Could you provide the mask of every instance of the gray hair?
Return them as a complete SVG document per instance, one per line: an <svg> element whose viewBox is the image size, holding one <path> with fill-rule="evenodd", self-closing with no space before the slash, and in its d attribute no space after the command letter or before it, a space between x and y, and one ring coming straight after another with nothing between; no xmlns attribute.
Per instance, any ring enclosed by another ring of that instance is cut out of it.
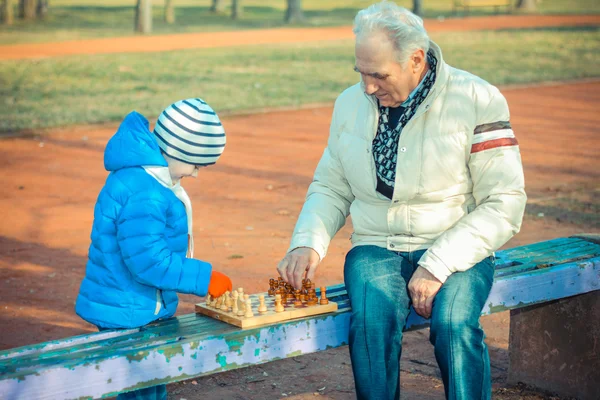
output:
<svg viewBox="0 0 600 400"><path fill-rule="evenodd" d="M423 25L423 20L418 16L406 9L397 5L391 1L384 0L358 12L357 16L355 17L353 31L357 37L361 34L379 31L386 33L389 37L397 51L397 59L400 64L404 65L415 51L422 49L426 55L429 49L429 37Z"/></svg>

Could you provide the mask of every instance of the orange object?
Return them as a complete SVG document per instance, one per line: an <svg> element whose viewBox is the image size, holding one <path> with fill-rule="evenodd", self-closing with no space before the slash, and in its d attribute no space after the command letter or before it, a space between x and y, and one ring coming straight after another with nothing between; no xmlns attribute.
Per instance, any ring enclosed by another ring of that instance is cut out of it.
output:
<svg viewBox="0 0 600 400"><path fill-rule="evenodd" d="M216 271L212 271L211 277L208 289L208 293L214 298L222 296L227 291L232 291L232 282L230 278L224 274Z"/></svg>

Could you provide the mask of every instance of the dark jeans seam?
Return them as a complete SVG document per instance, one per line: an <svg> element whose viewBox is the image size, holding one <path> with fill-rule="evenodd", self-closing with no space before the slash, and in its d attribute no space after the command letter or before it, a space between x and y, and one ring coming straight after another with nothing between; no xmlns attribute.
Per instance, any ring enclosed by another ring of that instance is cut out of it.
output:
<svg viewBox="0 0 600 400"><path fill-rule="evenodd" d="M364 345L367 356L369 365L369 374L372 375L372 374L373 370L371 363L371 358L369 350L368 342L367 329L367 315L366 311L367 301L367 286L366 283L363 287L363 302L362 306L363 314L363 335L365 346ZM371 380L373 379L371 375Z"/></svg>
<svg viewBox="0 0 600 400"><path fill-rule="evenodd" d="M484 342L485 336L483 330L481 326L479 326L479 328L482 332L482 337L481 342L482 346L480 355L481 359L481 363L483 367L484 365L484 370L482 374L481 387L481 393L480 397L482 400L485 399L485 395L484 391L486 388L485 380L486 376L485 371L485 358L484 356L486 348L485 341Z"/></svg>
<svg viewBox="0 0 600 400"><path fill-rule="evenodd" d="M452 328L451 311L453 310L456 297L458 293L455 291L447 313L447 321L450 321L447 325L448 329L448 333L450 345L450 362L448 366L447 365L448 372L454 370L453 364L454 358L454 343L453 339ZM448 382L449 386L449 394L453 395L448 397L456 399L457 398L456 393L455 378L453 374L449 373L449 379L451 379L451 382Z"/></svg>

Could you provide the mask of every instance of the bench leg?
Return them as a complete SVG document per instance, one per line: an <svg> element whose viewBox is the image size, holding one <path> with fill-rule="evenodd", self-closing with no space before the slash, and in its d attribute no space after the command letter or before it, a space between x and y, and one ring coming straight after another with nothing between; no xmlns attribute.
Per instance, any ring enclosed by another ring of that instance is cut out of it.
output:
<svg viewBox="0 0 600 400"><path fill-rule="evenodd" d="M509 356L510 360L508 383L513 384L520 382L564 396L571 396L583 400L600 398L600 289L585 294L511 311L510 320Z"/></svg>

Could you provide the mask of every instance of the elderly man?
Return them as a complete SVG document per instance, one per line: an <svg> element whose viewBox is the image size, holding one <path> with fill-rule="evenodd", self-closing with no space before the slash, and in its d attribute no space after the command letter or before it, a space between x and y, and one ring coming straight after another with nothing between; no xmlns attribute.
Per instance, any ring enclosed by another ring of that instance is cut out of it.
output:
<svg viewBox="0 0 600 400"><path fill-rule="evenodd" d="M304 275L312 279L319 263L324 257L331 239L345 223L349 213L353 222L352 249L346 256L344 278L352 309L349 344L357 395L361 399L398 399L400 394L399 373L402 333L411 304L420 316L431 318L430 337L444 382L446 397L450 399L489 399L491 395L490 364L479 317L492 286L494 270L493 253L519 231L526 201L520 151L511 127L507 103L497 88L470 73L453 68L444 62L440 48L430 40L419 17L385 0L359 12L354 23L356 70L361 76L361 82L345 90L335 102L328 144L318 165L291 240L290 250L278 266L279 275L298 288Z"/></svg>

